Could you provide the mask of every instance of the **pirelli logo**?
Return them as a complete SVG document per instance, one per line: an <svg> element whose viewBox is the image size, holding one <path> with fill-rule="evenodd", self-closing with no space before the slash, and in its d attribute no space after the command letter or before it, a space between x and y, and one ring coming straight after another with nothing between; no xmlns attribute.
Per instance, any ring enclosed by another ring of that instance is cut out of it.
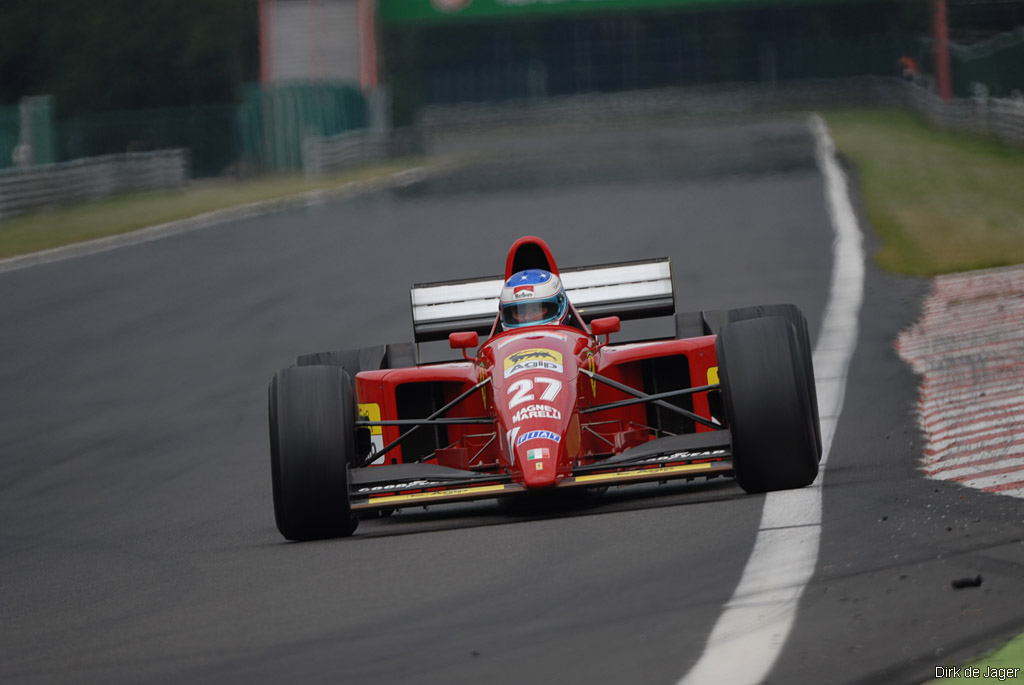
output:
<svg viewBox="0 0 1024 685"><path fill-rule="evenodd" d="M523 350L510 354L504 361L504 377L507 378L517 373L530 370L537 371L550 371L561 374L563 370L563 358L560 352L547 349L535 348Z"/></svg>

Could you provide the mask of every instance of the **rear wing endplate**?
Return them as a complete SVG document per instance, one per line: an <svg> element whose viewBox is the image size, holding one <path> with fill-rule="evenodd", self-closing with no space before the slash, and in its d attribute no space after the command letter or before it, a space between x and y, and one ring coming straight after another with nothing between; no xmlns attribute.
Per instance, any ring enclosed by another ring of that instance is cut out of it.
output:
<svg viewBox="0 0 1024 685"><path fill-rule="evenodd" d="M652 260L563 269L559 273L571 303L586 322L605 316L619 316L622 320L675 315L675 303L670 258ZM445 339L450 333L460 331L476 331L483 334L489 333L498 314L499 297L503 282L501 276L413 285L410 293L415 342Z"/></svg>

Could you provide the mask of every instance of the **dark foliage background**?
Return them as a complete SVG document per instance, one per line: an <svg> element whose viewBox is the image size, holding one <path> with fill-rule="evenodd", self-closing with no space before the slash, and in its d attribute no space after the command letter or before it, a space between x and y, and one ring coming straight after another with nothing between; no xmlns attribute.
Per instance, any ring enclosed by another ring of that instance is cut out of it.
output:
<svg viewBox="0 0 1024 685"><path fill-rule="evenodd" d="M15 104L23 95L53 94L60 119L83 112L231 103L241 101L243 84L257 79L259 58L257 0L0 0L0 104Z"/></svg>

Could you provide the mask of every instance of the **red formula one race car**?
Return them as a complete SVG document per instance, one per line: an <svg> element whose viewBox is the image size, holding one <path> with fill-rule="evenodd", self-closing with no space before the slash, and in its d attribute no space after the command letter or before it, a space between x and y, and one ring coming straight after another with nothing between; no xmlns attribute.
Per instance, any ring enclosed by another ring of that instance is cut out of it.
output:
<svg viewBox="0 0 1024 685"><path fill-rule="evenodd" d="M268 393L274 507L278 529L289 540L351 536L361 515L412 506L655 481L733 476L747 493L803 487L815 480L822 449L807 324L800 310L789 304L676 314L670 262L666 259L559 270L547 245L536 237L518 239L508 254L504 277L417 285L411 292L416 343L307 355L274 375ZM676 338L611 345L623 319L675 315ZM450 363L417 364L417 343L447 338L464 359Z"/></svg>

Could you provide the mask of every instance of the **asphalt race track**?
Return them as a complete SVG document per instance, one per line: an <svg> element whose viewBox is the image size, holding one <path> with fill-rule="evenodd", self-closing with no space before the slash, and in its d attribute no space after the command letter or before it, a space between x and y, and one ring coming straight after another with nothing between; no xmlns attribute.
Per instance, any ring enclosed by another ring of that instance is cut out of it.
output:
<svg viewBox="0 0 1024 685"><path fill-rule="evenodd" d="M383 193L249 219L85 257L0 274L0 589L0 681L13 682L631 683L672 685L696 662L750 555L765 497L745 495L730 481L622 488L595 503L510 512L486 502L402 512L388 519L364 521L352 540L287 544L274 528L266 430L266 386L273 372L303 353L411 339L408 287L413 283L498 274L511 241L525 233L545 237L563 267L664 256L672 257L679 310L793 301L807 314L813 338L820 327L830 279L832 231L804 117L703 127L698 134L662 130L578 132L497 165ZM869 270L846 400L825 474L822 550L791 634L768 680L779 683L923 682L942 664L955 664L1024 628L1022 517L1019 501L923 479L914 466L921 445L912 415L916 380L891 347L897 333L914 320L926 284ZM636 336L670 333L665 321L627 327ZM953 590L951 580L979 575L982 587Z"/></svg>

